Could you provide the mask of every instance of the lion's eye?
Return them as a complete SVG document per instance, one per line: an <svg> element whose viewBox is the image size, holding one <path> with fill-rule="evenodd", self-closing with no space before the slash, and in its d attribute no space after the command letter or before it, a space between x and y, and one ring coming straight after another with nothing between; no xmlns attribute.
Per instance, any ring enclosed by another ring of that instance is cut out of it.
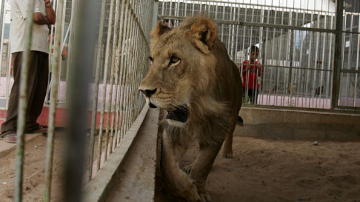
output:
<svg viewBox="0 0 360 202"><path fill-rule="evenodd" d="M169 61L169 65L175 64L179 62L180 60L181 59L174 55L171 55Z"/></svg>

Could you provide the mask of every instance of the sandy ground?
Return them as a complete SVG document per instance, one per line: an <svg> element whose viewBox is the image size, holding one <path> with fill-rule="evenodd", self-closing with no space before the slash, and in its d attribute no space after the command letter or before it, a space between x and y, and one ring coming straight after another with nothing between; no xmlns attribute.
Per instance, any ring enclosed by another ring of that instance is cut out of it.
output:
<svg viewBox="0 0 360 202"><path fill-rule="evenodd" d="M213 202L267 202L300 201L329 202L335 201L340 202L360 202L360 142L320 142L318 146L313 145L311 141L281 141L267 140L235 136L234 139L234 159L225 159L219 155L216 161L208 179L207 188L211 196ZM158 201L174 201L174 199L167 198L161 193ZM187 153L194 153L194 148L193 150Z"/></svg>
<svg viewBox="0 0 360 202"><path fill-rule="evenodd" d="M46 146L47 142L46 136L40 135L32 139L26 143L25 155L24 178L24 194L23 199L27 202L36 202L43 201L43 197L45 188L45 164ZM0 202L13 202L15 175L15 150L0 157ZM61 187L63 179L62 176L63 167L64 141L64 134L59 133L55 135L54 152L53 177L51 201L60 202L64 201L62 196ZM93 173L95 176L98 155L94 155L94 168ZM98 136L95 137L95 154L98 154L97 144ZM105 134L103 137L103 152L105 149ZM104 163L104 157L105 153L102 154L102 166ZM83 176L88 176L88 170L86 170ZM88 178L84 178L85 183Z"/></svg>
<svg viewBox="0 0 360 202"><path fill-rule="evenodd" d="M234 159L224 159L220 155L217 159L209 177L207 188L214 202L266 202L299 201L330 202L334 201L345 202L360 202L360 142L320 142L319 146L315 146L309 141L291 141L267 140L235 136L234 141ZM46 137L40 136L27 144L24 190L24 201L41 201L44 189L44 164ZM0 202L13 201L15 153L14 151L0 158ZM56 137L53 193L54 201L61 201L61 194L59 190L61 178L61 140ZM195 151L190 149L189 154ZM163 199L159 201L171 201Z"/></svg>
<svg viewBox="0 0 360 202"><path fill-rule="evenodd" d="M35 138L26 144L25 162L24 175L24 194L23 199L24 201L33 202L43 201L42 198L44 193L45 185L45 175L44 177L45 163L46 137L41 135ZM0 158L0 194L1 198L0 201L3 202L13 201L14 190L15 174L15 151L13 151ZM53 201L61 201L61 194L59 190L61 179L61 165L62 165L60 156L61 150L61 140L58 138L56 138L56 142L54 150L54 160L53 173L54 171L52 189L53 198L57 199Z"/></svg>

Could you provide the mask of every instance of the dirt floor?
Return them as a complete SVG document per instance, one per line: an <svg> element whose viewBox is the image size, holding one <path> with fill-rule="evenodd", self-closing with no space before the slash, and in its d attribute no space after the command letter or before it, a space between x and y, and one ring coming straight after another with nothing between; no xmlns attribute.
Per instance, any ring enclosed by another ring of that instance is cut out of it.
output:
<svg viewBox="0 0 360 202"><path fill-rule="evenodd" d="M46 145L47 141L46 136L40 135L36 135L38 136L26 142L25 154L24 175L23 201L30 202L38 202L43 201L43 197L45 188L45 165ZM15 164L15 150L0 156L0 202L10 202L14 200ZM62 156L64 153L64 134L58 132L55 137L54 149L53 172L53 181L52 186L51 201L60 202L64 201L62 196L61 189L63 179L62 177L63 165L64 165ZM97 144L98 136L96 136L95 143L96 145L95 150L95 154L98 153ZM94 155L94 165L97 164L98 155ZM105 144L106 138L104 134L103 139L103 150L105 150ZM84 176L88 176L88 172L86 170ZM104 152L103 155L102 166L104 163ZM93 173L96 174L95 166L94 167Z"/></svg>
<svg viewBox="0 0 360 202"><path fill-rule="evenodd" d="M271 202L294 201L333 202L360 202L360 142L320 142L317 146L310 141L290 141L268 140L234 136L234 159L225 159L219 155L208 179L207 188L211 196L213 202ZM173 201L161 194L158 201ZM190 153L194 153L194 149Z"/></svg>
<svg viewBox="0 0 360 202"><path fill-rule="evenodd" d="M346 202L360 202L360 142L321 142L316 146L310 141L291 141L267 140L234 136L234 159L224 159L219 155L209 177L207 188L214 202L267 202L300 201L329 202L333 201ZM44 163L46 137L40 136L27 143L24 189L24 201L41 201L44 189ZM0 158L0 202L13 201L13 195L15 152L11 152ZM54 201L61 201L61 195L58 191L61 184L61 160L60 156L62 143L60 139L56 137L53 193ZM169 201L164 199L160 201Z"/></svg>
<svg viewBox="0 0 360 202"><path fill-rule="evenodd" d="M44 173L45 163L46 137L41 135L27 142L26 146L24 176L24 192L23 201L34 202L42 201L45 187L45 171ZM15 151L13 151L0 158L0 202L9 202L13 201L14 190L15 172ZM61 140L58 138L56 138L56 142L54 150L54 163L53 170L54 174L53 178L52 191L53 198L57 198L53 201L61 201L61 193L58 192L60 186L61 178L61 165L62 165L60 156L61 150Z"/></svg>

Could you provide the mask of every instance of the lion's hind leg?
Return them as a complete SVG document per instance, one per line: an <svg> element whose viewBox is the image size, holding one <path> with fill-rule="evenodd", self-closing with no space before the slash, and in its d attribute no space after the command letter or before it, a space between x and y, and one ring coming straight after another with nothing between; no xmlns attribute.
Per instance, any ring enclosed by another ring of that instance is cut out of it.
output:
<svg viewBox="0 0 360 202"><path fill-rule="evenodd" d="M225 139L223 146L223 157L228 158L233 158L233 147L232 149L233 141L233 132L229 133L228 133Z"/></svg>

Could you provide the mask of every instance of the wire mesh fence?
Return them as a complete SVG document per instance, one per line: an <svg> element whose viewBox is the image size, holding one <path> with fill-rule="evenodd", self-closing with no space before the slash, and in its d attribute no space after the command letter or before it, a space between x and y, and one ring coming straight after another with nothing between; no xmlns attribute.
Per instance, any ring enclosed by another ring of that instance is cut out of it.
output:
<svg viewBox="0 0 360 202"><path fill-rule="evenodd" d="M224 42L230 55L242 73L243 86L245 90L245 103L270 106L277 106L303 108L332 109L333 86L339 86L336 92L338 98L335 104L338 108L345 108L356 109L360 106L359 87L358 52L360 47L358 42L359 32L359 17L360 7L357 1L344 1L342 44L342 60L340 77L334 82L334 61L340 57L334 55L335 49L339 47L335 42L336 28L336 2L329 0L305 0L267 1L261 0L215 1L187 0L161 0L159 6L159 18L168 20L176 26L184 17L204 14L216 20L218 25L218 32L220 40ZM259 50L257 58L252 62L250 48L255 45Z"/></svg>

